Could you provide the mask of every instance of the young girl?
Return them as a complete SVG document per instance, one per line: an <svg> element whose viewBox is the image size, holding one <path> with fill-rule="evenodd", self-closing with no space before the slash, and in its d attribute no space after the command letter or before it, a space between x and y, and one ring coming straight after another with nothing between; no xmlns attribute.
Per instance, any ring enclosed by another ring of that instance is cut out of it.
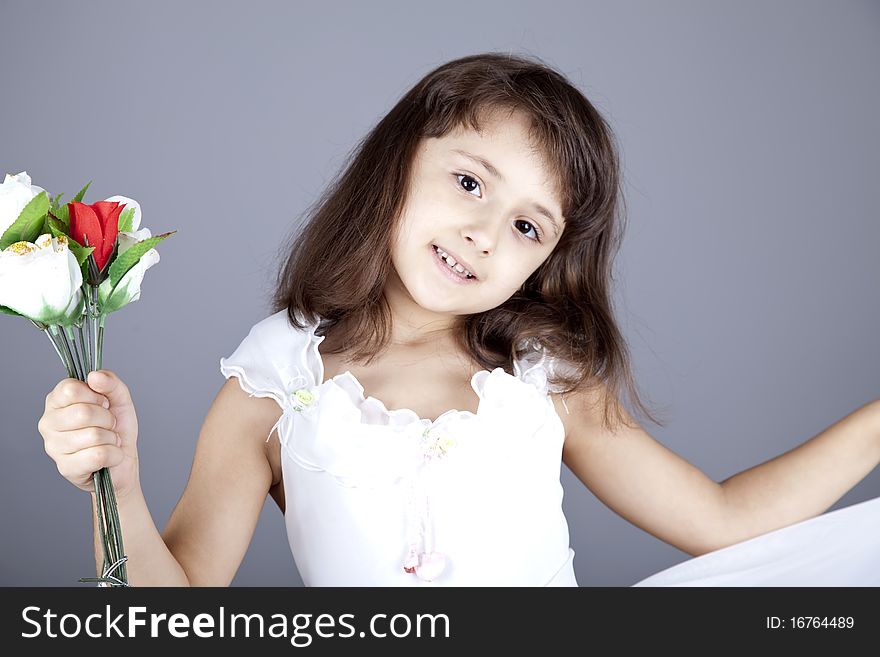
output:
<svg viewBox="0 0 880 657"><path fill-rule="evenodd" d="M628 392L636 411L658 424L638 398L611 302L611 264L621 238L618 160L610 128L588 100L557 72L534 60L486 53L449 62L424 77L367 136L356 156L297 238L280 275L272 314L257 322L233 353L219 362L226 381L210 408L199 436L189 482L163 533L156 528L139 485L136 413L126 385L111 371L91 373L87 383L65 378L48 396L39 429L62 476L94 497L91 473L107 465L116 486L130 585L229 585L247 549L268 492L283 512L293 555L305 585L576 585L560 480L562 461L605 504L638 527L696 557L643 583L788 584L860 584L880 572L879 499L804 522L823 513L880 462L880 401L865 405L792 451L718 483L653 439L625 410L621 397ZM823 533L823 549L807 549L817 532ZM798 564L798 572L786 571L779 558ZM833 532L817 524L825 517L836 523Z"/></svg>

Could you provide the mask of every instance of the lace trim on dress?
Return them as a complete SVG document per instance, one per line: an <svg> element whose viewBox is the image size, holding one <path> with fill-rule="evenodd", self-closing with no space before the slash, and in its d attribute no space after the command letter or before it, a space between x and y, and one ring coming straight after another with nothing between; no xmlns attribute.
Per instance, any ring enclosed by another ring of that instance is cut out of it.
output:
<svg viewBox="0 0 880 657"><path fill-rule="evenodd" d="M469 433L457 425L491 415L494 436L481 436L483 441L503 440L512 445L511 436L530 440L556 413L547 392L547 376L544 351L536 343L526 356L514 362L514 376L499 368L478 371L471 378L471 385L479 398L477 413L450 409L433 421L420 417L411 409L388 409L380 399L364 396L364 388L349 370L322 382L325 369L317 347L325 338L314 334L318 323L299 331L289 324L285 310L265 319L251 342L240 347L242 365L221 358L221 370L225 376L237 375L244 390L253 396L271 397L279 403L282 413L270 431L267 440L278 430L281 443L299 464L311 470L326 470L342 482L364 484L375 477L364 476L371 472L384 482L408 472L412 459L401 454L402 447L427 428L445 425L462 435ZM266 364L260 375L247 373L248 358L261 358L263 349L278 351L277 360ZM294 418L298 415L307 420L302 431L295 431ZM373 429L395 428L394 434L373 435ZM317 435L334 437L332 441L317 439ZM257 345L257 341L265 337L270 343ZM352 423L360 425L356 432L349 429ZM333 410L318 413L319 407Z"/></svg>

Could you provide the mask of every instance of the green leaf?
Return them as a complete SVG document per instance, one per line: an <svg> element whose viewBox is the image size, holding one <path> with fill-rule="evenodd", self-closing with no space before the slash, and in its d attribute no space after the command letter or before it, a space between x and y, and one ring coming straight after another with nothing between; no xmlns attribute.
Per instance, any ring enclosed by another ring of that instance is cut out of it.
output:
<svg viewBox="0 0 880 657"><path fill-rule="evenodd" d="M77 242L76 240L68 235L67 237L68 243L68 247L77 259L77 261L82 267L84 281L87 277L88 271L88 257L96 247L91 246L85 247Z"/></svg>
<svg viewBox="0 0 880 657"><path fill-rule="evenodd" d="M34 243L40 235L43 234L43 228L46 215L41 216L34 216L22 231L21 240ZM48 212L48 204L45 211Z"/></svg>
<svg viewBox="0 0 880 657"><path fill-rule="evenodd" d="M54 213L57 219L65 226L65 230L69 233L69 209L66 203L58 207Z"/></svg>
<svg viewBox="0 0 880 657"><path fill-rule="evenodd" d="M96 247L85 247L79 246L76 242L69 238L69 243L68 247L75 256L79 265L83 265L86 261L91 253Z"/></svg>
<svg viewBox="0 0 880 657"><path fill-rule="evenodd" d="M23 208L18 217L7 229L0 238L0 251L12 244L19 241L32 241L40 235L40 229L43 224L43 219L49 208L49 200L45 191L38 194ZM34 236L28 239L32 235Z"/></svg>
<svg viewBox="0 0 880 657"><path fill-rule="evenodd" d="M135 211L134 207L127 208L120 214L118 222L118 232L132 232L133 219Z"/></svg>
<svg viewBox="0 0 880 657"><path fill-rule="evenodd" d="M86 248L76 240L72 237L68 235L69 248L73 249L75 247L82 249L82 248ZM87 247L90 248L96 248L94 247Z"/></svg>
<svg viewBox="0 0 880 657"><path fill-rule="evenodd" d="M143 255L157 244L169 236L178 231L170 231L170 232L148 238L135 244L118 256L111 265L109 271L109 276L113 289L129 270L134 267Z"/></svg>
<svg viewBox="0 0 880 657"><path fill-rule="evenodd" d="M13 316L24 317L24 316L9 308L4 306L0 305L0 313L1 313Z"/></svg>
<svg viewBox="0 0 880 657"><path fill-rule="evenodd" d="M81 202L84 196L86 191L92 182L90 180L77 194L72 201Z"/></svg>
<svg viewBox="0 0 880 657"><path fill-rule="evenodd" d="M48 220L48 228L47 232L51 232L52 235L57 238L61 235L67 237L66 227L62 224L55 218L49 217Z"/></svg>

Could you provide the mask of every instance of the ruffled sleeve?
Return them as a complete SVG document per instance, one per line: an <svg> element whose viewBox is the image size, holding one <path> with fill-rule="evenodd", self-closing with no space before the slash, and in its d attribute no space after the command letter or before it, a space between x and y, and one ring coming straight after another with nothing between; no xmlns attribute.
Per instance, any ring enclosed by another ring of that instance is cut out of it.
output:
<svg viewBox="0 0 880 657"><path fill-rule="evenodd" d="M538 339L526 339L521 345L522 356L514 362L514 368L515 376L524 382L530 384L543 395L557 394L563 391L562 386L551 380L558 375L577 375L577 369L570 361L551 355ZM561 401L566 413L570 413L564 396Z"/></svg>
<svg viewBox="0 0 880 657"><path fill-rule="evenodd" d="M569 361L551 355L537 339L522 341L521 346L523 354L514 364L515 375L522 380L535 386L542 394L557 393L562 390L561 386L551 382L552 378L561 374L574 374L578 371Z"/></svg>
<svg viewBox="0 0 880 657"><path fill-rule="evenodd" d="M567 360L545 353L542 360L543 364L548 380L560 375L576 376L578 372L577 368ZM552 393L557 393L563 390L563 386L552 383L548 383L548 390Z"/></svg>
<svg viewBox="0 0 880 657"><path fill-rule="evenodd" d="M316 372L310 365L308 354L311 340L308 330L295 328L289 323L286 308L256 323L231 355L220 359L220 371L225 377L236 376L243 390L251 396L273 398L283 410L290 406L290 394L299 389L313 386Z"/></svg>

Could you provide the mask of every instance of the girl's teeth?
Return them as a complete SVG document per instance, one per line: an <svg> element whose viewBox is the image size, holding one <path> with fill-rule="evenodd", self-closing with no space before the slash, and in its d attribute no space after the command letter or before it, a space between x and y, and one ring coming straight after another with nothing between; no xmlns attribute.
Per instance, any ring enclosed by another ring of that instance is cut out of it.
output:
<svg viewBox="0 0 880 657"><path fill-rule="evenodd" d="M467 270L464 269L462 265L458 264L454 259L443 251L437 247L437 252L440 257L448 264L448 266L460 274L464 274ZM473 276L468 273L467 276Z"/></svg>

